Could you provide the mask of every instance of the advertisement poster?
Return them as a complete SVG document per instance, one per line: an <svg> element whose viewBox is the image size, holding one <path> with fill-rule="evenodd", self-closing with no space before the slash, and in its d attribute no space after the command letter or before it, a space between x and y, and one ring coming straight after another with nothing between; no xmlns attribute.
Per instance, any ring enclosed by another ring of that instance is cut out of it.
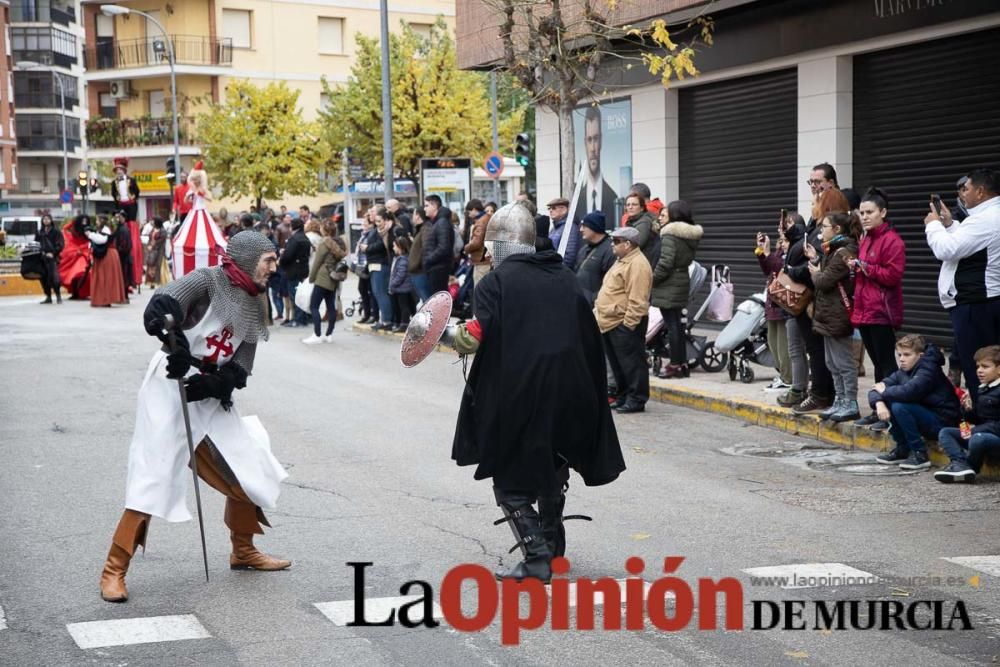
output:
<svg viewBox="0 0 1000 667"><path fill-rule="evenodd" d="M441 197L444 206L456 211L462 211L467 201L471 198L472 184L472 167L471 160L467 158L422 158L420 162L421 170L421 182L422 198L434 193Z"/></svg>
<svg viewBox="0 0 1000 667"><path fill-rule="evenodd" d="M614 227L622 212L622 198L628 193L632 180L631 100L624 99L615 101L605 101L598 105L588 104L578 107L573 114L575 137L576 174L583 173L583 183L576 201L574 219L579 220L594 209L604 212L606 228L610 229Z"/></svg>

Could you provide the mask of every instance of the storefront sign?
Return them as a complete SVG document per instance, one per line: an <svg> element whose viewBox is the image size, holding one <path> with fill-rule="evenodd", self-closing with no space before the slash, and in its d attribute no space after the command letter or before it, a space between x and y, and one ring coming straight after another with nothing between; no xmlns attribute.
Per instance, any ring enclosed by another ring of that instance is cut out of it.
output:
<svg viewBox="0 0 1000 667"><path fill-rule="evenodd" d="M169 192L170 186L166 178L166 172L161 170L154 171L135 171L131 172L131 176L135 178L140 191L144 194L154 192Z"/></svg>

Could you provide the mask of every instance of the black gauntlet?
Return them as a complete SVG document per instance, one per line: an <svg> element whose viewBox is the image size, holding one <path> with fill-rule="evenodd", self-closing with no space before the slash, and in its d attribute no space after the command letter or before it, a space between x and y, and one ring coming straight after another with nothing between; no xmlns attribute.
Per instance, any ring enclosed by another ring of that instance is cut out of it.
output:
<svg viewBox="0 0 1000 667"><path fill-rule="evenodd" d="M218 399L224 409L229 410L232 405L232 393L234 389L241 389L246 386L247 372L237 364L230 363L213 372L196 374L185 380L185 384L188 402L194 402L212 398Z"/></svg>

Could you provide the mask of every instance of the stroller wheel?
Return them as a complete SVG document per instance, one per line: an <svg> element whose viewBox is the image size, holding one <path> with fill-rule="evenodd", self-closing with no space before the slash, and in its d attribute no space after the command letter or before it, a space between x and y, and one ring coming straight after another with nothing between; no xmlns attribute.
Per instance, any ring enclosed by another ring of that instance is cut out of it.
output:
<svg viewBox="0 0 1000 667"><path fill-rule="evenodd" d="M714 342L709 342L704 347L699 358L699 364L705 372L720 372L727 364L729 357L728 353L722 352L715 347ZM732 369L730 371L731 379L735 379Z"/></svg>
<svg viewBox="0 0 1000 667"><path fill-rule="evenodd" d="M354 308L350 306L346 308L344 312L346 317L353 317L354 313Z"/></svg>
<svg viewBox="0 0 1000 667"><path fill-rule="evenodd" d="M730 381L734 381L737 379L738 371L736 363L735 355L730 355L728 360L727 367L729 377Z"/></svg>
<svg viewBox="0 0 1000 667"><path fill-rule="evenodd" d="M749 384L753 382L755 378L754 370L750 367L748 363L745 363L740 366L739 373L740 380L742 383Z"/></svg>

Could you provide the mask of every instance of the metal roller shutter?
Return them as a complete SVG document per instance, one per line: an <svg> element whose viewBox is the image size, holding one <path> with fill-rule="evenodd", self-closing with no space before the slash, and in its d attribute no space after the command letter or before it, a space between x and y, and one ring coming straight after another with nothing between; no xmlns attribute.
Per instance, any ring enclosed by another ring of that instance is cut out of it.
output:
<svg viewBox="0 0 1000 667"><path fill-rule="evenodd" d="M784 70L679 90L679 133L680 196L692 206L696 222L704 226L705 234L699 247L697 260L709 269L714 264L725 264L731 267L737 303L750 294L762 291L766 282L753 255L756 230L765 231L775 240L780 208L795 211L797 194L797 69Z"/></svg>
<svg viewBox="0 0 1000 667"><path fill-rule="evenodd" d="M926 245L923 220L927 213L930 193L939 193L949 206L956 204L955 181L963 174L981 165L1000 169L1000 69L994 66L1000 31L995 29L854 57L854 185L860 193L874 184L889 195L889 216L906 243L907 263L904 279L905 330L925 334L950 344L952 332L949 320L938 299L936 286L940 265Z"/></svg>

